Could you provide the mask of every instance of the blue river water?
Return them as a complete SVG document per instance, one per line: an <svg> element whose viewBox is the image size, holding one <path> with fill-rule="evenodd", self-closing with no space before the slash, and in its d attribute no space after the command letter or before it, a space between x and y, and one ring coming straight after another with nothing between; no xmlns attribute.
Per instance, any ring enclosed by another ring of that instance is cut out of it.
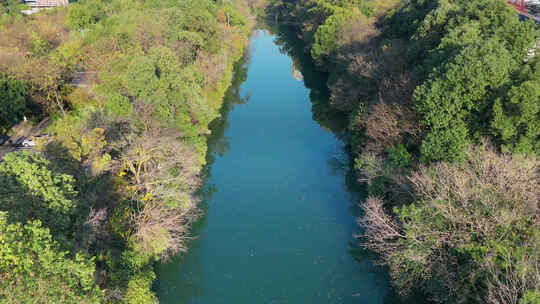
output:
<svg viewBox="0 0 540 304"><path fill-rule="evenodd" d="M388 278L383 270L373 267L370 255L359 253L353 236L358 230L355 220L363 193L348 184L349 162L344 143L335 135L313 119L310 90L306 88L290 57L282 52L275 42L275 36L261 30L253 33L247 64L247 78L228 102L229 108L215 130L215 143L210 145L211 161L205 188L204 202L205 216L193 231L197 238L191 242L189 252L158 266L158 282L155 289L162 304L210 303L310 303L315 304L344 303L383 304L388 290Z"/></svg>

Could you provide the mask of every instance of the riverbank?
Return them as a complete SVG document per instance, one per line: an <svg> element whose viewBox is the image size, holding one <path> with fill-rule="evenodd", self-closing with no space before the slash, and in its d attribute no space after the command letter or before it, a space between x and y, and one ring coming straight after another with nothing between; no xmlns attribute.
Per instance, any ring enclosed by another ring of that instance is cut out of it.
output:
<svg viewBox="0 0 540 304"><path fill-rule="evenodd" d="M532 23L520 22L515 11L502 1L474 1L466 5L458 1L433 2L361 1L334 2L330 1L307 2L302 4L286 1L269 1L268 14L280 24L288 25L305 44L300 48L312 57L319 69L330 73L327 83L332 109L348 114L346 123L359 182L367 184L370 197L361 203L364 213L358 220L363 229L360 245L379 254L379 263L389 267L394 289L404 297L418 292L422 298L444 303L457 303L465 301L483 301L487 303L530 302L538 295L540 278L536 275L538 258L538 200L528 195L508 196L509 192L538 188L538 145L540 133L527 121L540 121L540 113L535 105L533 112L521 111L539 102L538 92L525 89L530 86L538 87L538 56L531 62L524 60L539 35ZM501 171L486 175L479 159L499 163ZM496 181L503 175L515 181L513 190L507 189ZM515 214L510 222L501 221L498 214ZM505 227L512 237L494 227ZM512 34L502 35L503 29L509 29ZM497 205L494 201L505 201L506 205ZM468 182L479 187L465 187ZM511 278L520 277L519 284Z"/></svg>
<svg viewBox="0 0 540 304"><path fill-rule="evenodd" d="M0 293L13 303L40 297L43 302L110 303L155 303L157 299L150 288L155 277L153 266L156 261L187 250L191 224L200 217L197 192L201 184L201 171L206 161L208 126L219 114L225 92L231 83L234 63L242 57L252 25L247 6L217 5L211 1L151 2L122 1L96 2L81 1L64 8L44 11L29 17L15 15L4 18L0 30L0 47L14 52L3 52L0 70L9 78L24 82L23 90L10 119L20 119L26 112L25 106L34 105L53 118L46 141L36 140L35 153L13 153L5 157L0 167L1 177L9 191L0 195L1 229L18 229L26 232L14 236L31 239L39 230L40 236L32 247L26 248L13 257L23 261L32 257L39 246L44 246L58 262L54 270L40 260L32 267L13 273L10 267L20 267L16 260L0 265L2 280ZM24 209L14 208L11 193L28 193L15 200ZM45 282L52 282L51 277L65 285L63 291ZM3 248L10 248L20 241L16 237ZM27 289L38 284L38 289Z"/></svg>

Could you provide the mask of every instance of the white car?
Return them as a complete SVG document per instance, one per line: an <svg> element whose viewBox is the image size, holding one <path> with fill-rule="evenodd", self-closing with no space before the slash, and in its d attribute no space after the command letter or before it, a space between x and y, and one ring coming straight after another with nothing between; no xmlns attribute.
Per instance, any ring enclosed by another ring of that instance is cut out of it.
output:
<svg viewBox="0 0 540 304"><path fill-rule="evenodd" d="M24 147L33 147L37 144L32 140L28 139L24 139L26 140L23 140L22 145Z"/></svg>

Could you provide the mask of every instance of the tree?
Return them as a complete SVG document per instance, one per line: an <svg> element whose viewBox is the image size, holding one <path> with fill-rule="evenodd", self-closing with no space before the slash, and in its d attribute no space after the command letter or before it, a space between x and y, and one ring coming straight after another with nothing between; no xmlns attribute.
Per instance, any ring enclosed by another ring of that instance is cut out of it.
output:
<svg viewBox="0 0 540 304"><path fill-rule="evenodd" d="M70 28L77 30L81 30L96 22L97 20L96 16L93 15L90 9L86 6L81 5L77 3L71 3L69 6L67 17L68 18L67 23Z"/></svg>
<svg viewBox="0 0 540 304"><path fill-rule="evenodd" d="M151 105L153 110L153 116L166 126L174 127L181 131L183 137L194 137L206 132L206 128L215 115L203 98L203 90L204 80L203 76L196 66L192 64L182 68L181 64L172 51L165 47L155 47L150 50L148 55L139 57L131 63L125 76L125 80L128 91L134 98Z"/></svg>
<svg viewBox="0 0 540 304"><path fill-rule="evenodd" d="M396 286L403 295L419 287L437 302L450 303L479 302L493 304L517 304L527 293L540 287L540 249L539 210L540 180L538 176L539 162L534 158L498 154L486 145L467 152L464 163L460 165L442 162L426 167L421 166L410 178L415 196L413 203L394 208L393 215L386 210L382 199L371 197L363 206L365 215L358 221L365 229L363 246L380 254L382 264L388 265Z"/></svg>
<svg viewBox="0 0 540 304"><path fill-rule="evenodd" d="M216 54L219 50L219 44L217 43L220 39L216 17L217 11L214 1L206 0L187 0L178 2L178 7L170 10L168 16L168 27L167 34L170 39L185 42L187 47L192 49L193 52L203 50Z"/></svg>
<svg viewBox="0 0 540 304"><path fill-rule="evenodd" d="M132 138L128 149L123 153L122 164L122 169L130 174L131 178L130 183L134 189L131 199L135 205L131 214L131 221L136 227L133 237L135 248L144 255L157 256L165 256L186 250L186 243L189 238L189 226L199 217L192 194L200 185L199 171L202 165L196 161L195 151L185 143L177 140L177 131L153 128L148 131Z"/></svg>
<svg viewBox="0 0 540 304"><path fill-rule="evenodd" d="M72 176L58 172L49 161L39 155L24 151L10 153L4 156L3 161L0 165L0 210L9 211L11 216L20 221L39 219L55 230L64 230L68 228L77 207L77 192L75 188L75 180Z"/></svg>
<svg viewBox="0 0 540 304"><path fill-rule="evenodd" d="M437 68L427 81L416 89L413 97L417 111L422 115L421 123L429 129L422 143L422 155L427 161L446 160L454 161L461 159L465 150L467 140L472 133L487 128L481 121L486 109L490 107L492 102L491 94L509 81L511 72L515 66L515 62L506 49L500 47L499 43L495 39L472 44L466 47L447 63Z"/></svg>
<svg viewBox="0 0 540 304"><path fill-rule="evenodd" d="M540 57L536 56L531 62L523 66L517 77L510 88L505 95L497 99L492 106L493 116L491 123L493 133L500 142L505 150L526 153L535 153L540 156Z"/></svg>
<svg viewBox="0 0 540 304"><path fill-rule="evenodd" d="M26 92L28 87L26 83L23 81L16 80L5 76L0 75L0 127L8 127L20 119L26 108Z"/></svg>
<svg viewBox="0 0 540 304"><path fill-rule="evenodd" d="M5 12L5 14L10 16L14 16L20 13L21 10L23 9L24 5L21 5L21 2L17 0L0 0L0 18Z"/></svg>
<svg viewBox="0 0 540 304"><path fill-rule="evenodd" d="M133 105L132 104L127 97L119 94L114 94L105 102L105 108L108 114L114 116L114 117L125 118L129 117L132 113L133 109Z"/></svg>
<svg viewBox="0 0 540 304"><path fill-rule="evenodd" d="M66 251L59 250L59 244L52 239L49 229L43 227L39 220L29 221L25 224L8 222L8 212L0 212L0 302L8 303L100 303L103 293L96 284L94 280L94 274L95 268L93 260L88 258L82 253L77 253L71 258Z"/></svg>
<svg viewBox="0 0 540 304"><path fill-rule="evenodd" d="M326 20L325 23L318 28L314 36L314 43L311 52L313 58L322 68L328 63L328 57L335 53L339 47L337 34L339 29L353 16L350 10L341 9Z"/></svg>

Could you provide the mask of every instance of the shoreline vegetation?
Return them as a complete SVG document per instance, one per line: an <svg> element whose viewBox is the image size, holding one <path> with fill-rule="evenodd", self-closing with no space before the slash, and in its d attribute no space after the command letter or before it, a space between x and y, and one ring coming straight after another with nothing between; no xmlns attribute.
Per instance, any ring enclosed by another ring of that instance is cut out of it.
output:
<svg viewBox="0 0 540 304"><path fill-rule="evenodd" d="M516 12L502 0L216 0L95 0L84 0L24 17L18 0L1 0L0 5L0 237L0 303L158 303L152 289L155 262L187 250L191 224L201 217L197 192L202 182L211 122L218 117L237 62L245 51L256 14L292 29L319 71L328 74L328 92L312 92L315 119L329 123L329 129L346 127L358 181L367 185L369 198L361 204L365 214L359 218L359 245L378 254L378 263L388 267L394 289L404 299L413 297L435 303L540 304L540 161L540 56L530 51L540 38L536 24L520 21ZM330 117L345 113L347 120L332 125ZM320 80L304 73L306 85ZM17 141L4 142L6 134ZM297 48L278 41L286 49Z"/></svg>
<svg viewBox="0 0 540 304"><path fill-rule="evenodd" d="M206 156L209 125L219 114L225 94L232 81L234 65L239 61L248 45L256 2L196 0L160 1L112 0L108 1L79 1L64 8L49 9L27 17L21 16L18 1L0 1L0 131L9 135L17 133L20 126L32 125L47 117L53 121L31 139L34 145L4 155L0 165L0 303L158 303L151 287L156 277L153 267L155 262L187 250L191 224L199 218L198 197Z"/></svg>
<svg viewBox="0 0 540 304"><path fill-rule="evenodd" d="M294 53L301 52L311 57L320 72L327 73L330 105L321 113L319 104L314 117L325 122L325 115L333 111L347 115L345 123L358 181L367 185L369 198L360 203L365 215L358 218L360 246L379 255L378 263L389 268L393 288L403 300L412 302L451 303L527 304L540 303L540 219L539 214L540 182L540 58L531 51L540 36L536 24L519 21L517 12L502 0L412 0L408 1L334 0L293 1L289 0L269 0L264 17L294 32L293 36L301 40L303 45L289 45L284 38L284 49Z"/></svg>

